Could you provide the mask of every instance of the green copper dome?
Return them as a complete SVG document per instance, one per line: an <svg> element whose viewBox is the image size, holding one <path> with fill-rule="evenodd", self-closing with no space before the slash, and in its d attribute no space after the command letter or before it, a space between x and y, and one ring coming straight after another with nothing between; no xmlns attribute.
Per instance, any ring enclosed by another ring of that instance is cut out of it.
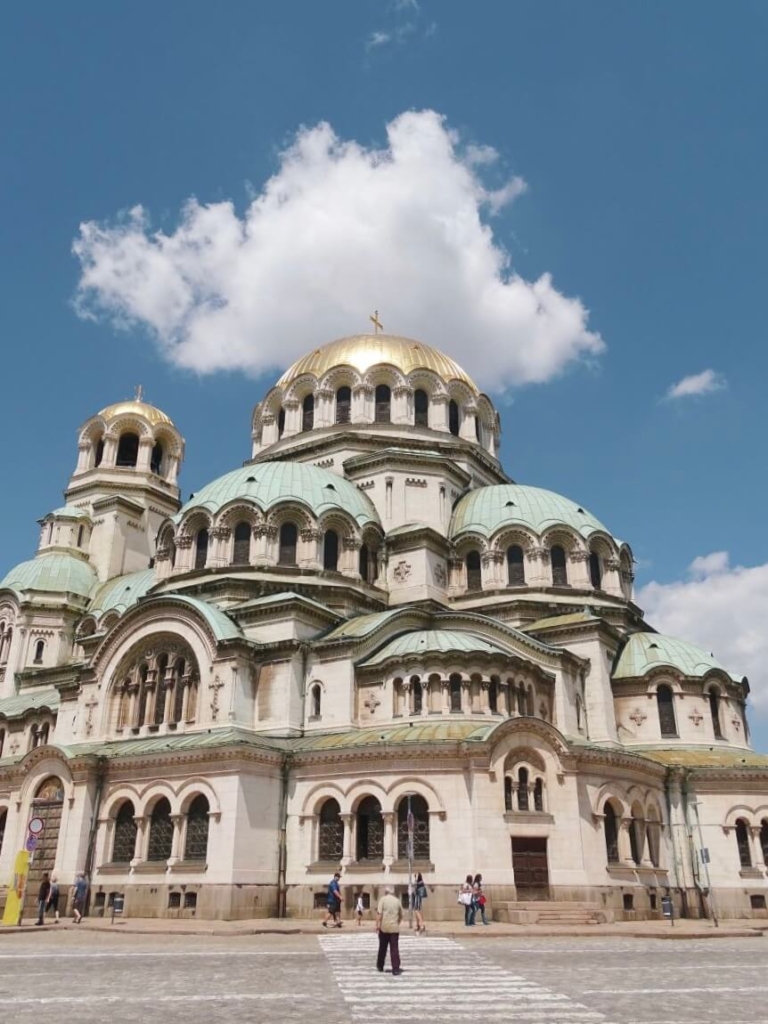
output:
<svg viewBox="0 0 768 1024"><path fill-rule="evenodd" d="M661 666L668 666L676 669L688 677L702 677L712 670L716 670L729 674L723 666L710 654L690 643L673 637L647 632L639 632L631 635L622 651L613 675L614 679L641 677L654 668Z"/></svg>
<svg viewBox="0 0 768 1024"><path fill-rule="evenodd" d="M488 640L476 634L459 630L448 629L444 630L418 630L406 633L392 640L360 664L366 666L378 665L392 658L404 658L426 654L486 654L495 655L502 654L509 655L508 651Z"/></svg>
<svg viewBox="0 0 768 1024"><path fill-rule="evenodd" d="M466 532L473 532L489 537L502 527L513 526L527 527L539 535L552 526L567 525L586 538L596 532L609 533L603 524L590 513L569 499L548 490L515 484L504 484L478 488L471 491L459 500L454 510L451 526L451 536L455 538Z"/></svg>
<svg viewBox="0 0 768 1024"><path fill-rule="evenodd" d="M92 566L85 560L69 554L43 552L34 559L22 563L10 570L0 584L0 588L9 588L19 592L29 590L33 591L67 593L88 597L96 581L96 573Z"/></svg>
<svg viewBox="0 0 768 1024"><path fill-rule="evenodd" d="M265 512L278 503L292 500L306 505L318 516L332 509L343 510L352 516L361 527L369 523L379 523L379 518L371 501L351 483L330 471L301 463L281 462L266 462L240 468L213 481L196 493L172 519L178 524L192 509L201 508L213 514L235 499L249 499Z"/></svg>
<svg viewBox="0 0 768 1024"><path fill-rule="evenodd" d="M97 584L93 589L91 605L88 612L97 618L109 611L116 611L122 614L148 592L155 583L155 569L147 569L141 571L116 577L106 582Z"/></svg>

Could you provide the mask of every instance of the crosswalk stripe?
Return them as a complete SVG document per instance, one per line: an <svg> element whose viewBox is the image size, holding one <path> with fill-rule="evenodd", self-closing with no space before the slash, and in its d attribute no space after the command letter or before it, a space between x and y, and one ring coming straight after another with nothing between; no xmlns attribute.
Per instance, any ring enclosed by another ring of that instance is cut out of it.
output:
<svg viewBox="0 0 768 1024"><path fill-rule="evenodd" d="M378 943L375 935L347 935L319 936L320 945L330 965L340 992L355 1024L375 1024L386 1019L388 1024L425 1019L431 1008L438 1011L440 1020L455 1024L480 1018L493 1022L510 1021L525 1024L607 1024L605 1016L522 975L517 964L511 971L492 963L476 951L466 950L452 938L403 936L399 940L404 975L394 979L388 969L383 975L374 971Z"/></svg>

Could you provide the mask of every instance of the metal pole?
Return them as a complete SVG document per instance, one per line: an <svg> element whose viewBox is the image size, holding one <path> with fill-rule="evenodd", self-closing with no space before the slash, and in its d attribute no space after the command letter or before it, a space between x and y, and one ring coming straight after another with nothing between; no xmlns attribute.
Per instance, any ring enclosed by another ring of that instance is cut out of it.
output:
<svg viewBox="0 0 768 1024"><path fill-rule="evenodd" d="M693 801L692 804L695 810L697 828L700 846L699 849L699 856L700 860L703 865L706 879L713 922L715 927L719 927L716 909L714 890L711 883L708 860L704 860L702 853L704 849L703 837L698 809L699 805L699 801Z"/></svg>
<svg viewBox="0 0 768 1024"><path fill-rule="evenodd" d="M407 794L407 826L408 834L407 843L408 865L408 884L409 906L409 929L412 929L413 923L413 901L412 878L413 856L413 822L411 810L411 795Z"/></svg>

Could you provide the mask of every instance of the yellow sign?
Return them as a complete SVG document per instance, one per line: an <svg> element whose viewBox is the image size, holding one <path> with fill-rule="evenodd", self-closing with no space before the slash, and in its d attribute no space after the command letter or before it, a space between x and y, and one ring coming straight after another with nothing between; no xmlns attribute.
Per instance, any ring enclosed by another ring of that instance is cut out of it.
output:
<svg viewBox="0 0 768 1024"><path fill-rule="evenodd" d="M26 851L20 851L16 856L14 864L14 875L8 888L2 924L6 926L17 926L21 920L29 863L30 854Z"/></svg>

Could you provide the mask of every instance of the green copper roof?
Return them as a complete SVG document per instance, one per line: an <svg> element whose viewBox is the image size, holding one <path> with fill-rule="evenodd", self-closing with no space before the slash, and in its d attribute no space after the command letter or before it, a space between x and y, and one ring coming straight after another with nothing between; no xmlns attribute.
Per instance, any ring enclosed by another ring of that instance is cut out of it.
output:
<svg viewBox="0 0 768 1024"><path fill-rule="evenodd" d="M257 505L264 511L281 502L291 500L300 502L307 506L317 515L333 509L340 509L353 516L360 525L380 522L371 500L347 480L325 469L294 462L266 462L243 467L219 478L201 489L173 518L177 523L193 508L202 508L214 514L225 505L237 499L246 499Z"/></svg>
<svg viewBox="0 0 768 1024"><path fill-rule="evenodd" d="M685 641L656 633L640 632L631 635L622 651L613 674L614 679L641 677L655 667L664 665L674 667L687 677L702 677L712 670L718 670L727 674L726 670L712 655Z"/></svg>
<svg viewBox="0 0 768 1024"><path fill-rule="evenodd" d="M87 561L72 554L50 553L43 552L34 559L22 563L10 570L0 584L0 589L9 588L19 592L28 590L46 592L70 593L85 597L89 595L96 581L96 572Z"/></svg>
<svg viewBox="0 0 768 1024"><path fill-rule="evenodd" d="M503 648L488 640L472 633L453 629L443 630L417 630L403 634L388 643L373 655L361 663L362 667L380 664L391 658L403 658L422 654L465 653L508 654Z"/></svg>
<svg viewBox="0 0 768 1024"><path fill-rule="evenodd" d="M604 525L591 514L569 499L548 490L514 484L505 484L477 488L471 491L459 500L453 514L450 531L452 538L470 530L488 538L503 526L525 526L539 535L554 525L565 525L573 528L585 538L598 531L608 533Z"/></svg>
<svg viewBox="0 0 768 1024"><path fill-rule="evenodd" d="M483 742L490 734L498 723L482 723L462 721L440 721L416 722L392 727L359 729L329 733L311 733L290 743L295 752L333 750L343 748L366 748L390 744L401 745L425 743L458 742Z"/></svg>
<svg viewBox="0 0 768 1024"><path fill-rule="evenodd" d="M52 517L62 518L83 519L90 519L89 513L83 509L70 505L66 505L50 512L45 516L45 520Z"/></svg>
<svg viewBox="0 0 768 1024"><path fill-rule="evenodd" d="M89 614L93 615L97 618L109 611L117 611L121 614L143 597L154 584L155 580L155 569L147 569L138 572L113 578L105 583L97 584L94 588Z"/></svg>
<svg viewBox="0 0 768 1024"><path fill-rule="evenodd" d="M332 641L365 636L393 617L403 612L403 608L397 608L375 613L356 616L342 623L322 637L322 641Z"/></svg>
<svg viewBox="0 0 768 1024"><path fill-rule="evenodd" d="M747 748L727 748L708 746L664 748L658 747L650 748L637 746L631 752L668 766L682 766L694 768L721 768L725 769L742 768L762 768L768 770L768 754L759 753Z"/></svg>
<svg viewBox="0 0 768 1024"><path fill-rule="evenodd" d="M60 700L58 691L52 687L44 687L46 688L34 691L25 691L19 694L0 700L0 717L7 719L20 718L26 711L47 708L53 711L58 709Z"/></svg>
<svg viewBox="0 0 768 1024"><path fill-rule="evenodd" d="M242 639L243 635L238 625L222 610L214 605L202 600L184 595L174 593L165 595L158 595L148 598L153 604L165 601L181 602L196 610L207 621L217 640Z"/></svg>

